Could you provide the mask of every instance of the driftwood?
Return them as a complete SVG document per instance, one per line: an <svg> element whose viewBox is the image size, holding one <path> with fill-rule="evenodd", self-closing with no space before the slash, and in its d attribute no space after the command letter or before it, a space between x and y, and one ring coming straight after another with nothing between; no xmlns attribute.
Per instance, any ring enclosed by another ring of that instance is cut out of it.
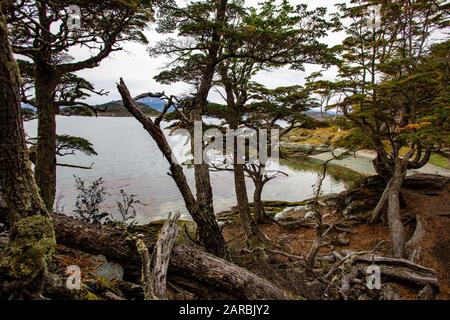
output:
<svg viewBox="0 0 450 320"><path fill-rule="evenodd" d="M178 212L173 217L170 213L168 218L165 222L161 230L153 252L152 259L150 257L147 246L143 240L139 239L137 243L137 247L142 259L142 280L144 287L145 300L151 300L166 299L166 281L168 268L173 247L178 234L178 222L180 218L180 213ZM151 269L152 262L153 260L153 269Z"/></svg>
<svg viewBox="0 0 450 320"><path fill-rule="evenodd" d="M363 267L372 264L380 267L382 275L391 279L403 282L407 282L414 285L423 287L427 286L438 287L439 285L436 270L422 266L405 259L384 257L367 254L368 255L356 256L353 261Z"/></svg>
<svg viewBox="0 0 450 320"><path fill-rule="evenodd" d="M244 269L229 262L189 246L177 245L173 249L169 266L168 281L197 295L202 298L254 299L273 299L280 300L293 299L291 296L268 281ZM126 274L136 274L141 263L135 244L136 239L128 234L122 229L113 229L92 225L61 215L53 215L57 240L59 244L69 246L93 254L102 254L111 260L118 261L124 268ZM144 236L143 241L151 251L154 246L155 240Z"/></svg>
<svg viewBox="0 0 450 320"><path fill-rule="evenodd" d="M285 300L294 299L291 295L278 288L268 281L243 268L200 250L186 245L175 245L172 251L168 273L168 281L180 288L195 294L201 298L208 299L230 299L253 300L259 299L278 300ZM133 277L135 281L140 273L141 259L136 247L136 241L138 237L128 234L123 228L115 229L89 224L63 215L53 214L52 216L54 223L56 236L58 244L74 248L94 255L101 254L105 256L110 260L120 263L124 268L127 277ZM144 235L142 239L149 250L153 250L156 240Z"/></svg>

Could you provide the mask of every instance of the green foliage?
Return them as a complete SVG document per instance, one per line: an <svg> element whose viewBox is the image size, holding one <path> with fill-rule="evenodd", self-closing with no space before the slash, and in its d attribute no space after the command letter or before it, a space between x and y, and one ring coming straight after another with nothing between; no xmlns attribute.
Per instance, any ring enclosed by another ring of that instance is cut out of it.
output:
<svg viewBox="0 0 450 320"><path fill-rule="evenodd" d="M76 188L78 192L77 198L76 200L74 213L76 218L89 223L96 224L102 224L109 215L107 212L101 212L101 206L103 203L107 194L103 185L103 178L93 181L90 185L86 185L85 181L78 177L74 176L75 180Z"/></svg>
<svg viewBox="0 0 450 320"><path fill-rule="evenodd" d="M342 138L337 141L336 146L343 148L352 152L355 152L359 150L366 149L374 149L373 143L367 135L361 129L356 127L352 129Z"/></svg>
<svg viewBox="0 0 450 320"><path fill-rule="evenodd" d="M408 163L408 168L417 168L426 164L432 151L448 145L449 75L449 41L443 41L437 36L448 24L448 12L444 8L444 0L431 1L419 0L411 2L389 2L374 0L358 0L350 3L338 5L339 11L335 16L335 20L340 22L337 30L346 31L347 37L337 49L340 55L339 70L339 79L332 83L324 80L313 82L312 86L315 91L324 96L337 98L338 102L330 106L340 108L359 130L356 135L349 136L350 142L365 144L368 140L386 165L393 167L392 159L400 156L400 150L407 148L415 153ZM380 27L369 27L367 9L375 5L381 6ZM363 134L367 137L361 140Z"/></svg>
<svg viewBox="0 0 450 320"><path fill-rule="evenodd" d="M57 147L56 151L57 155L61 156L72 155L77 151L78 151L88 156L94 156L98 155L94 149L92 143L85 139L80 137L65 135L57 135Z"/></svg>
<svg viewBox="0 0 450 320"><path fill-rule="evenodd" d="M23 101L39 107L35 97L35 77L50 79L55 83L47 83L51 88L56 107L69 106L89 106L83 101L92 94L107 94L102 91L95 91L92 84L79 76L75 75L76 71L95 67L112 52L121 50L120 44L127 41L132 41L144 44L148 43L143 31L153 19L155 1L145 0L115 0L97 1L75 0L69 3L65 1L40 1L27 0L23 1L7 1L4 6L7 23L14 52L30 59L18 61L23 80L22 87ZM69 5L78 5L81 10L81 25L75 30L66 27L72 14L65 8ZM68 52L74 48L83 49L89 52L90 57L84 60L76 60Z"/></svg>
<svg viewBox="0 0 450 320"><path fill-rule="evenodd" d="M21 111L22 120L26 122L26 121L30 121L35 119L37 118L37 114L32 110L28 108L22 108Z"/></svg>
<svg viewBox="0 0 450 320"><path fill-rule="evenodd" d="M283 0L280 4L276 4L272 1L266 1L260 4L257 8L245 7L243 0L232 0L227 2L225 10L226 14L225 22L218 24L215 20L215 15L222 1L198 1L192 2L183 7L170 4L161 6L161 17L158 21L157 31L164 33L176 33L176 38L169 37L159 42L148 51L152 56L165 55L172 59L171 68L160 73L155 79L165 84L181 81L189 83L197 87L208 63L208 51L211 45L220 44L220 61L236 65L240 63L248 63L249 59L253 65L249 70L248 76L252 75L259 69L263 67L280 67L290 64L295 68L302 69L304 63L313 63L328 64L334 60L334 56L327 50L327 46L317 41L326 35L328 29L333 25L324 19L326 10L322 8L308 10L306 5L292 6L287 0ZM215 31L219 31L219 36L216 40L212 38Z"/></svg>
<svg viewBox="0 0 450 320"><path fill-rule="evenodd" d="M137 215L136 210L136 206L140 205L141 206L147 206L139 200L135 198L138 196L134 194L128 195L122 188L120 191L121 197L121 201L117 202L118 209L121 216L121 223L126 224L135 224L136 222L135 220Z"/></svg>
<svg viewBox="0 0 450 320"><path fill-rule="evenodd" d="M88 156L94 156L98 155L93 146L89 141L83 138L74 136L64 135L57 135L56 142L57 145L56 150L56 154L61 157L65 156L74 155L77 151L82 153ZM29 158L32 163L35 163L36 159L36 148L37 138L27 140L31 145L29 149Z"/></svg>

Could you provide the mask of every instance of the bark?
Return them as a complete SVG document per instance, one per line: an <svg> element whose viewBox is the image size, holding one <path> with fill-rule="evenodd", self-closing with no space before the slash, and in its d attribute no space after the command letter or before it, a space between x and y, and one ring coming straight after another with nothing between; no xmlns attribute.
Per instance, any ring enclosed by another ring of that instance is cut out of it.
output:
<svg viewBox="0 0 450 320"><path fill-rule="evenodd" d="M252 218L249 205L245 179L244 165L240 164L237 164L237 160L235 160L234 168L234 172L235 188L237 199L239 213L242 226L243 227L247 237L247 245L252 248L268 242L270 241L267 238L260 230L256 224L254 219Z"/></svg>
<svg viewBox="0 0 450 320"><path fill-rule="evenodd" d="M307 256L306 263L306 267L309 272L312 272L314 268L316 257L319 252L320 248L322 247L322 243L324 234L323 225L323 221L322 216L320 212L316 211L315 213L316 223L317 223L316 230L316 236L313 243Z"/></svg>
<svg viewBox="0 0 450 320"><path fill-rule="evenodd" d="M401 159L397 158L395 161L395 168L393 177L391 181L391 186L389 191L388 202L388 221L393 252L396 257L401 258L405 258L405 233L403 223L401 219L400 212L400 192L403 184L404 176L405 172L403 164Z"/></svg>
<svg viewBox="0 0 450 320"><path fill-rule="evenodd" d="M195 199L182 168L176 161L176 159L162 129L158 126L137 107L130 93L122 78L117 87L122 97L125 108L139 121L154 140L169 164L170 168L170 174L177 186L184 200L187 209L197 225L200 243L204 246L207 251L220 257L227 257L226 244L216 220L212 205L212 201L207 200L212 197L212 193L209 181L209 168L207 168L208 173L204 172L204 167L200 178L197 178L199 167L196 172L197 199Z"/></svg>
<svg viewBox="0 0 450 320"><path fill-rule="evenodd" d="M363 263L365 266L374 264L380 267L383 276L399 281L411 283L416 286L431 286L436 289L439 285L439 283L436 270L421 266L405 259L395 258L376 256L369 254L368 255L358 256L354 258L354 262L357 264ZM365 268L363 268L364 272Z"/></svg>
<svg viewBox="0 0 450 320"><path fill-rule="evenodd" d="M142 240L138 240L137 247L142 259L142 279L144 290L144 295L146 300L155 300L166 299L166 281L169 264L173 247L178 234L178 222L180 217L180 213L176 213L173 217L170 213L161 230L152 255L153 259L151 259L146 245ZM150 269L153 260L153 270Z"/></svg>
<svg viewBox="0 0 450 320"><path fill-rule="evenodd" d="M0 10L0 152L0 187L7 209L7 217L10 227L10 234L9 241L0 259L0 292L9 293L14 292L16 298L37 298L42 291L43 281L45 277L48 263L55 245L54 233L51 220L43 202L39 195L29 159L21 117L20 78L19 71L8 40L8 33L3 14Z"/></svg>
<svg viewBox="0 0 450 320"><path fill-rule="evenodd" d="M56 107L54 103L54 93L58 84L60 77L52 63L52 53L49 45L53 40L51 37L50 28L52 21L48 13L48 6L44 3L38 6L38 16L40 25L43 30L40 36L41 44L33 60L34 64L35 93L36 105L38 112L38 140L36 148L36 156L35 175L39 191L48 211L52 211L56 192Z"/></svg>
<svg viewBox="0 0 450 320"><path fill-rule="evenodd" d="M242 299L292 299L291 296L268 281L242 268L222 259L194 248L182 245L175 245L172 251L168 275L168 281L196 294L201 298ZM56 234L58 243L79 249L92 254L103 254L109 259L120 263L125 269L126 274L135 273L141 263L134 241L130 240L131 236L122 230L105 228L101 226L92 225L61 215L54 215ZM155 240L148 237L142 239L151 251L154 246Z"/></svg>
<svg viewBox="0 0 450 320"><path fill-rule="evenodd" d="M46 66L44 61L42 64L36 63L35 80L36 99L38 111L38 139L36 149L36 164L35 169L36 181L40 191L41 196L45 203L48 211L52 211L56 193L56 108L53 99L53 93L56 87L56 75L50 66Z"/></svg>
<svg viewBox="0 0 450 320"><path fill-rule="evenodd" d="M238 141L238 137L234 137L233 148L233 169L235 190L238 209L242 227L246 233L247 243L252 248L268 241L267 237L260 231L255 221L252 217L248 200L248 196L245 178L245 165L241 163L243 159L237 159L240 155L237 149L239 146ZM227 105L231 112L229 118L227 119L230 125L230 128L236 132L239 128L240 120L241 120L240 113L242 113L243 105L235 100L237 100L234 94L233 85L228 75L228 70L226 66L220 64L219 69L226 94Z"/></svg>
<svg viewBox="0 0 450 320"><path fill-rule="evenodd" d="M370 218L370 223L376 223L380 221L384 211L388 202L388 199L391 186L391 181L389 181L377 205L375 209L373 210L371 220Z"/></svg>
<svg viewBox="0 0 450 320"><path fill-rule="evenodd" d="M209 166L205 161L201 164L195 164L194 169L195 175L197 203L196 215L200 223L197 223L198 227L198 232L201 237L201 241L208 250L210 252L220 257L227 257L226 245L215 218L215 216ZM193 102L193 109L191 113L191 121L202 121L203 113L212 84L217 65L219 61L218 57L220 49L221 31L221 25L225 22L226 18L227 0L221 0L216 2L217 4L215 21L216 25L212 31L211 40L206 60L206 64L201 81Z"/></svg>
<svg viewBox="0 0 450 320"><path fill-rule="evenodd" d="M265 223L267 222L267 218L265 212L264 206L262 202L262 199L263 185L262 181L254 181L255 189L253 197L255 214L254 212L255 220L258 223Z"/></svg>
<svg viewBox="0 0 450 320"><path fill-rule="evenodd" d="M392 172L390 167L386 162L385 158L382 154L382 153L378 151L377 156L373 161L374 168L378 176L382 177L386 182L389 181L392 177Z"/></svg>

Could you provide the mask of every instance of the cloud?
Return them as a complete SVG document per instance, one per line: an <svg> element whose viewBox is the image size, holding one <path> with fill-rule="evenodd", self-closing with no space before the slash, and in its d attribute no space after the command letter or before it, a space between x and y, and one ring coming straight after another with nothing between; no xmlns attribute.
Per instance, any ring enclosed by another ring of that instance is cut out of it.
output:
<svg viewBox="0 0 450 320"><path fill-rule="evenodd" d="M85 78L93 83L97 89L104 89L110 92L110 95L101 97L95 96L88 99L88 103L99 104L119 99L120 97L116 88L116 84L122 76L123 77L134 96L144 92L152 91L155 92L165 91L169 93L179 95L190 91L189 85L182 83L176 83L169 86L159 84L153 79L164 67L170 60L163 57L153 58L148 54L146 46L130 42L123 45L123 51L116 52L102 62L99 67L78 72L79 75ZM316 66L308 66L307 72L297 71L286 68L270 71L272 72L262 72L255 77L255 80L269 87L286 86L297 84L303 84L305 76L310 72L320 69ZM334 5L343 1L329 0L316 0L312 1L300 0L290 0L293 5L302 3L306 3L312 8L323 6L327 7L329 10L334 11ZM166 37L153 30L147 30L145 33L151 45ZM70 52L77 60L89 57L89 52L83 49L75 49ZM340 42L344 36L332 34L323 40L331 46ZM212 90L210 94L210 100L217 102L222 102L221 96ZM261 2L260 0L247 0L245 4L254 6Z"/></svg>

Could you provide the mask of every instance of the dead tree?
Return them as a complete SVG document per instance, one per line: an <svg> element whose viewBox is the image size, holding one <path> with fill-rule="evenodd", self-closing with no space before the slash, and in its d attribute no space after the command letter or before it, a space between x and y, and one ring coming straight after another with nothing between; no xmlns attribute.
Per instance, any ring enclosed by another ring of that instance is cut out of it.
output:
<svg viewBox="0 0 450 320"><path fill-rule="evenodd" d="M166 281L168 268L173 247L178 234L178 222L181 214L178 211L173 217L171 213L161 229L160 234L154 248L154 249L151 259L149 254L148 249L143 240L139 239L137 243L137 247L142 259L142 280L144 288L145 300L158 300L166 298ZM153 270L151 267L153 261Z"/></svg>
<svg viewBox="0 0 450 320"><path fill-rule="evenodd" d="M137 106L122 78L117 87L122 97L125 108L139 121L154 140L170 166L170 175L175 182L184 200L187 209L196 223L197 224L200 243L204 246L207 251L220 257L227 257L226 244L222 235L213 210L207 209L204 204L211 190L205 193L205 188L211 188L210 184L201 181L197 179L199 175L202 176L209 175L209 168L207 167L207 173L196 170L196 178L197 198L194 197L182 167L177 161L160 125L165 114L172 106L176 107L175 97L168 98L168 102L164 112L154 121L147 117ZM182 111L178 111L189 121ZM209 205L212 206L212 199Z"/></svg>
<svg viewBox="0 0 450 320"><path fill-rule="evenodd" d="M168 273L168 281L204 299L240 299L244 300L261 299L269 299L281 300L292 299L292 296L266 280L245 269L211 254L186 245L175 245L172 251ZM124 268L127 275L139 277L141 262L141 258L136 247L136 242L132 239L136 236L121 229L112 229L79 221L63 215L53 215L57 240L59 244L75 248L91 254L102 254L110 260L120 263ZM142 239L149 250L153 250L156 240L150 236L146 236Z"/></svg>
<svg viewBox="0 0 450 320"><path fill-rule="evenodd" d="M316 187L316 193L315 198L313 202L314 210L314 219L316 223L316 236L307 256L306 261L306 267L309 272L312 272L315 264L316 257L319 252L320 248L324 246L323 242L323 238L330 232L333 227L334 226L330 226L327 230L324 230L323 217L322 213L317 209L319 204L319 200L322 190L323 183L325 179L327 174L328 166L332 161L341 159L349 155L347 152L345 152L337 157L332 150L332 158L327 160L323 165L323 170Z"/></svg>

